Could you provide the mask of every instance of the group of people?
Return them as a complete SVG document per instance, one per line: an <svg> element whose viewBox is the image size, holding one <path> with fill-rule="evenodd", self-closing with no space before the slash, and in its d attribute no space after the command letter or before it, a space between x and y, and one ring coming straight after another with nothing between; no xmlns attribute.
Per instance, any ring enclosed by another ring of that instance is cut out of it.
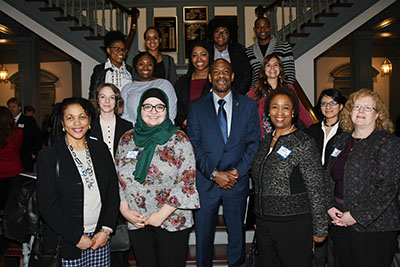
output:
<svg viewBox="0 0 400 267"><path fill-rule="evenodd" d="M257 244L261 266L282 267L336 266L341 267L390 266L396 249L399 229L400 139L392 135L394 128L382 99L373 91L365 89L353 93L347 101L337 89L327 89L320 94L316 105L322 120L315 124L299 99L292 85L295 80L293 57L290 46L271 35L271 26L268 18L258 18L255 22L256 43L247 49L237 43L236 28L223 19L212 19L206 29L211 42L197 41L191 48L188 72L177 80L173 59L159 52L163 34L157 28L149 27L143 35L147 50L135 56L132 68L124 62L127 52L124 35L112 31L104 38L108 61L94 67L88 99L73 97L64 99L57 109L56 116L62 133L51 145L30 157L37 160L37 197L46 251L60 246L62 266L129 266L127 252L111 252L111 243L117 224L127 225L129 241L139 267L185 266L190 232L196 228L196 266L212 266L215 230L219 208L221 204L228 234L227 255L229 266L243 266L245 258L245 218L250 178L254 189L254 207ZM11 107L1 108L0 165L4 157L13 158L25 140ZM7 165L10 173L0 175L0 187L23 170L21 162Z"/></svg>

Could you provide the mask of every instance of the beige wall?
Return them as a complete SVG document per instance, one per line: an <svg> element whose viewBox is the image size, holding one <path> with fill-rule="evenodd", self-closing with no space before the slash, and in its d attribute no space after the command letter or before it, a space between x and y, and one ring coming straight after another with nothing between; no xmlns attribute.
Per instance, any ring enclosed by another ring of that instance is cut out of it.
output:
<svg viewBox="0 0 400 267"><path fill-rule="evenodd" d="M53 62L51 63L41 63L40 65L41 69L51 72L59 78L58 82L56 84L56 102L62 101L64 98L72 96L72 77L71 64L68 62ZM6 83L1 82L0 85L0 105L5 105L8 99L15 96L14 91L10 82ZM18 72L18 64L10 64L5 66L9 72L9 77Z"/></svg>
<svg viewBox="0 0 400 267"><path fill-rule="evenodd" d="M316 98L319 96L321 91L328 88L333 88L333 78L328 74L336 68L342 65L350 62L350 58L346 57L326 57L324 58L318 58L316 65ZM383 77L379 74L373 79L373 87L372 89L380 95L387 106L389 103L389 78ZM372 66L380 72L381 65L385 58L372 58Z"/></svg>

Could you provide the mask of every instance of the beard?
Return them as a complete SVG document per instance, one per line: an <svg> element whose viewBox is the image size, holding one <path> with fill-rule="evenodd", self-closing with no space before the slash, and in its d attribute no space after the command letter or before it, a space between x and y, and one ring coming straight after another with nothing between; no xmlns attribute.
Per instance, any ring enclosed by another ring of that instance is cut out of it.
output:
<svg viewBox="0 0 400 267"><path fill-rule="evenodd" d="M216 92L223 93L228 92L231 88L229 87L231 87L227 80L223 78L218 79L215 83L214 85L213 83L213 88ZM224 81L226 83L226 87L218 87L218 82L221 82L219 81Z"/></svg>

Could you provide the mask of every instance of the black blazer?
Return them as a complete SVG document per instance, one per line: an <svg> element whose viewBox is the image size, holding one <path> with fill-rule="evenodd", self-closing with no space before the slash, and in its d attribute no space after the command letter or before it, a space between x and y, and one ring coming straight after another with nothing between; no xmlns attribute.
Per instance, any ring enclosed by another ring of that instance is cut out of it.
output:
<svg viewBox="0 0 400 267"><path fill-rule="evenodd" d="M313 137L317 144L318 149L320 153L320 155L322 155L324 139L324 133L321 128L321 123L323 123L324 122L319 122L312 125L308 128L304 130L304 131L312 137ZM336 133L328 142L325 149L324 164L325 166L328 162L330 157L330 155L333 149L333 144L332 142L335 136L337 136L342 133L342 130L339 125L337 132Z"/></svg>
<svg viewBox="0 0 400 267"><path fill-rule="evenodd" d="M180 127L182 126L183 122L187 119L187 115L189 111L191 88L192 74L190 73L184 75L179 78L175 85L175 90L178 101L177 104L177 115L175 119L175 124ZM201 96L207 95L211 91L212 86L208 79L202 89Z"/></svg>
<svg viewBox="0 0 400 267"><path fill-rule="evenodd" d="M45 249L54 249L58 242L58 234L61 238L61 256L66 259L75 259L81 257L81 251L76 246L79 242L84 231L83 222L83 184L80 175L72 157L63 138L52 146L41 150L38 155L38 160L37 195L39 212L44 222L43 236ZM91 156L98 185L102 204L100 214L95 232L98 232L101 227L105 226L115 229L119 208L120 199L119 196L118 181L113 160L106 144L88 138L87 142ZM59 175L59 183L56 183L56 161L58 157L60 164Z"/></svg>
<svg viewBox="0 0 400 267"><path fill-rule="evenodd" d="M38 152L42 147L42 138L40 129L37 124L35 118L26 116L22 113L15 125L19 128L23 130L23 143L20 152L20 156L24 171L33 172L34 159L32 159L32 154L36 156Z"/></svg>
<svg viewBox="0 0 400 267"><path fill-rule="evenodd" d="M118 147L118 143L122 135L126 132L132 129L133 129L133 127L132 123L128 121L123 119L120 116L116 115L116 126L114 138L113 151L114 155L115 155L117 147ZM103 137L100 122L100 120L99 115L96 119L92 120L91 125L91 129L89 133L90 136L96 137L99 141L103 141Z"/></svg>

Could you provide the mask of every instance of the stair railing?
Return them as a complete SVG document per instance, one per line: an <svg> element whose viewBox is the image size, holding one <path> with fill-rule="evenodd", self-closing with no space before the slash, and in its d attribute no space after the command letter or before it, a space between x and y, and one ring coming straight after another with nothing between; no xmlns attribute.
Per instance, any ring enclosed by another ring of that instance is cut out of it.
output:
<svg viewBox="0 0 400 267"><path fill-rule="evenodd" d="M339 0L276 0L265 7L261 6L257 7L256 12L257 16L266 15L270 20L274 35L281 40L286 41L289 34L300 33L302 32L301 25L305 23L315 23L315 19L317 14L329 12L329 6L333 3L337 3Z"/></svg>
<svg viewBox="0 0 400 267"><path fill-rule="evenodd" d="M77 20L78 27L88 27L94 30L93 31L92 36L96 37L105 35L107 31L117 30L129 37L132 32L136 32L137 18L140 12L135 8L128 9L114 0L48 0L49 7L55 7L63 9L63 17L75 17Z"/></svg>

